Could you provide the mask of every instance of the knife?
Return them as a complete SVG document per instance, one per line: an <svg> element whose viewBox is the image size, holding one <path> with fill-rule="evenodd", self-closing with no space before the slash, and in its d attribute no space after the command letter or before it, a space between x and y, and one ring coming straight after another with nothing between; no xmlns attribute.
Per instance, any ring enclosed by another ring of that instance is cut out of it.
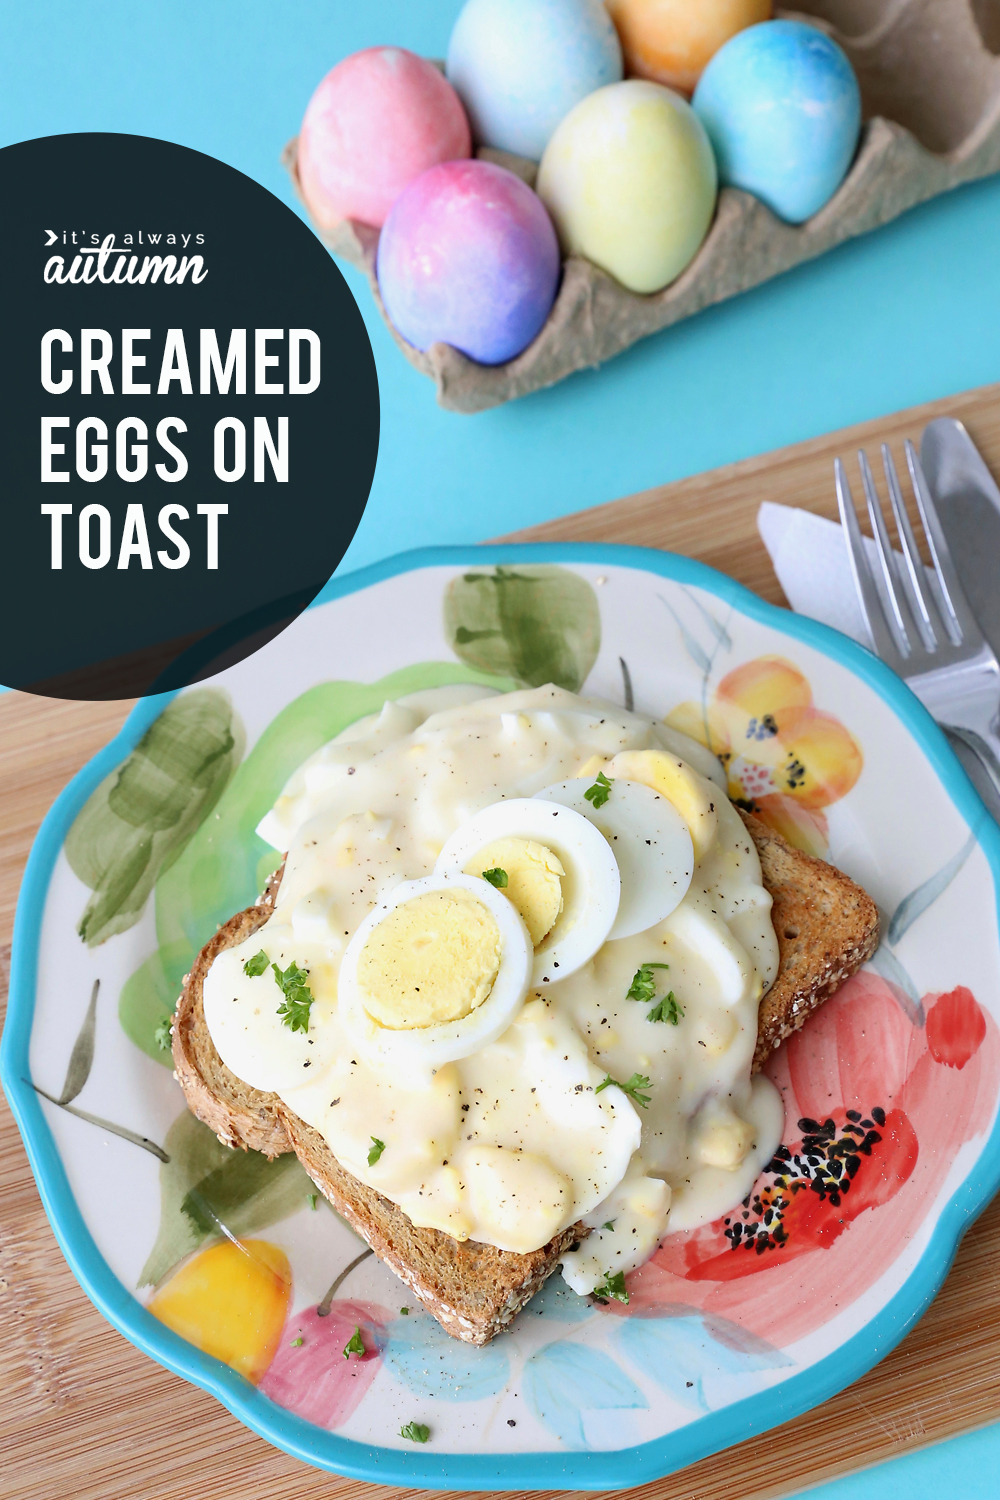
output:
<svg viewBox="0 0 1000 1500"><path fill-rule="evenodd" d="M921 441L921 461L958 575L976 619L993 650L1000 658L1000 489L963 424L954 418L936 418L925 427ZM1000 799L969 742L946 730L955 751L994 818L1000 821Z"/></svg>
<svg viewBox="0 0 1000 1500"><path fill-rule="evenodd" d="M921 442L921 459L962 586L975 616L996 655L1000 658L1000 490L962 422L951 418L938 418L926 425Z"/></svg>

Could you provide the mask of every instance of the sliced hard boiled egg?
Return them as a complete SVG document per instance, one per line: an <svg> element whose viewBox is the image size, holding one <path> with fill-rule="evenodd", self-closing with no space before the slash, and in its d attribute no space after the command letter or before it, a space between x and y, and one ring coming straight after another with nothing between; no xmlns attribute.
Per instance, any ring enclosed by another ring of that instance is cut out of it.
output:
<svg viewBox="0 0 1000 1500"><path fill-rule="evenodd" d="M580 969L602 947L616 919L622 887L617 862L605 838L586 817L565 805L524 798L496 802L469 819L446 841L436 864L436 872L474 872L478 884L487 884L520 913L528 930L543 932L535 950L532 984L553 984ZM499 845L506 846L513 870L496 864L494 856Z"/></svg>
<svg viewBox="0 0 1000 1500"><path fill-rule="evenodd" d="M608 936L611 940L628 937L647 930L674 911L688 892L694 868L694 850L688 825L670 800L646 784L618 778L608 790L607 800L598 808L585 797L594 777L573 779L541 790L534 799L557 802L583 815L605 837L616 859L621 877L621 896L616 918Z"/></svg>
<svg viewBox="0 0 1000 1500"><path fill-rule="evenodd" d="M235 947L219 951L202 984L205 1021L218 1054L229 1069L251 1087L266 1091L277 1091L296 1086L324 1073L338 1050L340 1030L325 961L325 949L301 942L290 927L272 921ZM306 1030L292 1028L284 1011L286 995L275 976L273 964L286 973L292 963L302 974L311 999L307 1012ZM263 951L268 965L247 972L245 964Z"/></svg>
<svg viewBox="0 0 1000 1500"><path fill-rule="evenodd" d="M356 931L345 951L338 982L338 1009L342 1023L370 1065L398 1069L435 1067L472 1054L502 1035L520 1009L532 978L532 947L526 927L513 905L487 882L452 871L401 883L384 896Z"/></svg>
<svg viewBox="0 0 1000 1500"><path fill-rule="evenodd" d="M714 843L717 832L716 804L720 795L718 788L677 756L662 750L621 751L606 767L606 775L613 780L624 780L645 784L666 797L676 808L687 824L692 838L696 859L701 860Z"/></svg>
<svg viewBox="0 0 1000 1500"><path fill-rule="evenodd" d="M505 837L494 841L478 852L466 867L465 874L478 875L497 885L518 910L528 929L533 946L537 948L552 929L564 909L563 882L567 873L557 855L550 849L533 840Z"/></svg>

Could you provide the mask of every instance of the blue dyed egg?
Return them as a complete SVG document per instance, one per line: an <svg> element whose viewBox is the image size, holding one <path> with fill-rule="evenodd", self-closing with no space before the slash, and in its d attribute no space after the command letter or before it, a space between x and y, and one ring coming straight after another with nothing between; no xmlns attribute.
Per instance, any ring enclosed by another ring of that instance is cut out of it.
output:
<svg viewBox="0 0 1000 1500"><path fill-rule="evenodd" d="M466 106L476 143L539 160L556 126L579 101L598 88L621 80L623 73L621 44L602 0L467 0L452 30L447 59L447 77Z"/></svg>
<svg viewBox="0 0 1000 1500"><path fill-rule="evenodd" d="M841 185L855 154L861 125L861 95L851 64L840 46L818 29L799 22L779 20L757 24L731 38L708 63L692 99L716 152L721 183L745 190L764 201L782 220L800 224L821 209Z"/></svg>

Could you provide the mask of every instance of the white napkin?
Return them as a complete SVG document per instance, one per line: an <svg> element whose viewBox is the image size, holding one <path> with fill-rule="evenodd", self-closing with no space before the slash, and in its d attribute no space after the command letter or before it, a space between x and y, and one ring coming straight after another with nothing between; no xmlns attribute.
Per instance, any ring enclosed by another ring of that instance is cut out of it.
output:
<svg viewBox="0 0 1000 1500"><path fill-rule="evenodd" d="M759 508L757 519L758 529L779 580L793 610L834 627L871 650L871 642L858 603L845 540L839 524L798 508L765 502ZM879 566L875 542L865 537L869 561L874 570Z"/></svg>

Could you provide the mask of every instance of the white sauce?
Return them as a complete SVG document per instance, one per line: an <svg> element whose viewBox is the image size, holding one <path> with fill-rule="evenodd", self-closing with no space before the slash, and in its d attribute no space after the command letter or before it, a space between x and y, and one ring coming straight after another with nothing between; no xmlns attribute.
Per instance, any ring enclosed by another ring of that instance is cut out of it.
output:
<svg viewBox="0 0 1000 1500"><path fill-rule="evenodd" d="M401 1206L414 1223L526 1253L582 1218L594 1232L563 1260L563 1275L579 1293L644 1262L666 1232L707 1222L742 1200L781 1139L782 1105L771 1084L750 1077L760 997L777 972L777 948L755 846L723 793L718 797L718 838L697 865L686 897L664 921L634 936L605 942L590 962L566 979L531 991L519 1016L497 1041L458 1061L402 1077L368 1065L351 1044L337 1016L337 976L344 947L381 895L400 882L429 874L444 843L466 819L501 799L529 797L622 750L668 748L723 786L720 768L703 748L648 718L549 687L500 696L466 687L418 693L353 726L301 765L258 831L288 856L276 910L262 930L217 958L205 982L206 1019L221 1057L247 1084L275 1092L322 1134L343 1167ZM261 949L283 969L293 961L308 971L313 1000L308 1033L292 1032L276 1014L282 997L270 971L249 979L242 964ZM677 1025L648 1022L649 1005L626 999L636 969L657 962L657 1000L671 990L685 1013ZM606 1076L624 1082L637 1073L649 1078L647 1109L613 1086L596 1092ZM385 1147L369 1165L374 1140Z"/></svg>

